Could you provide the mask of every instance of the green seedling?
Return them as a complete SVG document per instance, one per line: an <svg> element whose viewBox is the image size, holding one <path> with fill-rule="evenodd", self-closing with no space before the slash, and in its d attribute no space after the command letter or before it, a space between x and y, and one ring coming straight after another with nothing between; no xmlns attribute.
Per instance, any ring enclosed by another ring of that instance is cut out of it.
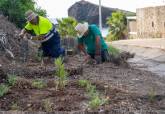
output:
<svg viewBox="0 0 165 114"><path fill-rule="evenodd" d="M32 87L39 88L37 89L41 89L45 87L46 87L46 83L45 83L41 80L34 80L32 83Z"/></svg>
<svg viewBox="0 0 165 114"><path fill-rule="evenodd" d="M20 108L17 103L13 103L11 107L11 110L19 110Z"/></svg>
<svg viewBox="0 0 165 114"><path fill-rule="evenodd" d="M58 80L58 84L57 84L59 88L59 90L63 90L65 87L67 81L67 77L68 73L66 71L64 67L64 65L62 61L62 58L57 58L55 61L55 65L57 69L56 71L56 75L57 75L59 79Z"/></svg>
<svg viewBox="0 0 165 114"><path fill-rule="evenodd" d="M153 88L151 88L148 94L149 98L150 103L151 102L154 102L156 94L155 89Z"/></svg>
<svg viewBox="0 0 165 114"><path fill-rule="evenodd" d="M17 77L14 75L8 75L8 82L9 86L14 86L15 85L17 81Z"/></svg>
<svg viewBox="0 0 165 114"><path fill-rule="evenodd" d="M92 98L98 96L99 94L96 89L96 86L92 85L89 87L91 89L88 91L88 95Z"/></svg>
<svg viewBox="0 0 165 114"><path fill-rule="evenodd" d="M119 49L116 48L111 45L110 45L108 49L108 51L110 54L111 55L115 57L119 55L120 53Z"/></svg>
<svg viewBox="0 0 165 114"><path fill-rule="evenodd" d="M78 83L80 87L88 87L86 86L90 83L89 82L88 80L79 80Z"/></svg>
<svg viewBox="0 0 165 114"><path fill-rule="evenodd" d="M2 97L9 91L9 87L7 85L3 84L1 84L0 87L0 97Z"/></svg>
<svg viewBox="0 0 165 114"><path fill-rule="evenodd" d="M90 92L92 84L91 86L91 83L88 83L86 87L86 91L89 92Z"/></svg>
<svg viewBox="0 0 165 114"><path fill-rule="evenodd" d="M99 96L95 95L97 96L92 97L91 101L89 103L89 108L92 109L98 109L98 107L108 103L109 102L109 98L103 99L102 100Z"/></svg>
<svg viewBox="0 0 165 114"><path fill-rule="evenodd" d="M89 108L92 109L98 109L99 106L101 106L101 99L97 96L98 97L94 97L89 103Z"/></svg>
<svg viewBox="0 0 165 114"><path fill-rule="evenodd" d="M42 50L38 50L38 52L35 56L37 60L37 61L41 62L43 59L43 51Z"/></svg>
<svg viewBox="0 0 165 114"><path fill-rule="evenodd" d="M44 108L46 112L53 112L53 110L52 105L53 105L50 101L50 99L46 99L45 101L44 99Z"/></svg>

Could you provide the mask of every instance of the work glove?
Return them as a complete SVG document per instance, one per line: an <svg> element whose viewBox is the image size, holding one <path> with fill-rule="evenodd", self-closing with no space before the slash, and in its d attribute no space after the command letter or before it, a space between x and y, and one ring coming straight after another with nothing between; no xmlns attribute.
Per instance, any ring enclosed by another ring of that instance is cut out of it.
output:
<svg viewBox="0 0 165 114"><path fill-rule="evenodd" d="M101 55L96 55L95 58L97 64L101 64L102 62L102 60Z"/></svg>

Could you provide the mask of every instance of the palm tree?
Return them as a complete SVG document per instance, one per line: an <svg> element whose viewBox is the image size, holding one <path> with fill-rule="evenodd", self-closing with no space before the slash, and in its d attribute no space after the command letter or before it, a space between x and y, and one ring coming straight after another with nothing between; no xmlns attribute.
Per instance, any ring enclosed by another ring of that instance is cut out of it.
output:
<svg viewBox="0 0 165 114"><path fill-rule="evenodd" d="M57 18L58 24L58 28L57 26L58 31L60 34L62 38L73 38L77 36L77 34L75 30L76 29L74 29L78 22L77 21L77 20L71 17L66 18L58 19Z"/></svg>
<svg viewBox="0 0 165 114"><path fill-rule="evenodd" d="M107 23L110 27L110 31L109 29L110 32L108 36L111 40L114 40L125 39L127 32L127 24L126 15L123 13L119 11L112 13L112 16L107 19Z"/></svg>
<svg viewBox="0 0 165 114"><path fill-rule="evenodd" d="M61 42L65 49L66 49L68 55L68 53L73 53L73 50L76 50L76 41L75 37L77 37L77 32L75 31L75 27L77 24L78 23L77 20L71 17L66 18L58 19L57 18L58 24L58 25L57 29L59 33L62 38Z"/></svg>

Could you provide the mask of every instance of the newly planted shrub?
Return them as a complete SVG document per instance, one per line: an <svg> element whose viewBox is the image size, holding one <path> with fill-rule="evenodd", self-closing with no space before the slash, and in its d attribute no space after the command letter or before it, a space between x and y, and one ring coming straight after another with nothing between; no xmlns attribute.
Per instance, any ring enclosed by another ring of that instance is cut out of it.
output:
<svg viewBox="0 0 165 114"><path fill-rule="evenodd" d="M64 89L67 81L67 78L66 78L68 74L65 69L64 66L63 61L62 63L62 58L57 58L55 61L55 65L57 69L56 70L56 75L57 75L59 79L58 80L58 84L57 84L59 89L62 90Z"/></svg>
<svg viewBox="0 0 165 114"><path fill-rule="evenodd" d="M40 49L39 48L37 55L36 53L36 57L37 61L41 62L43 59L43 51Z"/></svg>
<svg viewBox="0 0 165 114"><path fill-rule="evenodd" d="M99 94L96 89L96 86L90 84L90 85L87 86L87 90L88 94L91 98L98 96Z"/></svg>
<svg viewBox="0 0 165 114"><path fill-rule="evenodd" d="M9 87L7 85L3 84L1 84L0 87L0 97L4 96L9 90Z"/></svg>
<svg viewBox="0 0 165 114"><path fill-rule="evenodd" d="M87 87L87 86L89 83L89 81L87 80L79 80L78 82L79 86L83 87Z"/></svg>
<svg viewBox="0 0 165 114"><path fill-rule="evenodd" d="M52 104L50 100L51 99L47 99L45 100L44 101L44 108L46 112L52 112L53 111Z"/></svg>
<svg viewBox="0 0 165 114"><path fill-rule="evenodd" d="M119 55L120 54L120 50L111 45L110 45L108 49L108 51L110 54L110 55L115 57Z"/></svg>
<svg viewBox="0 0 165 114"><path fill-rule="evenodd" d="M91 84L92 83L87 80L79 80L78 82L79 86L80 86L85 88L90 99L89 104L88 105L90 109L98 109L98 107L107 103L108 103L109 99L110 98L101 98L99 93L96 89L96 86Z"/></svg>
<svg viewBox="0 0 165 114"><path fill-rule="evenodd" d="M94 97L89 103L89 108L92 109L97 109L100 105L101 107L101 99L97 96L98 97Z"/></svg>
<svg viewBox="0 0 165 114"><path fill-rule="evenodd" d="M108 103L109 99L110 98L100 98L100 96L98 95L96 95L92 97L90 102L89 103L89 108L92 109L98 109L99 107L100 106L101 106Z"/></svg>
<svg viewBox="0 0 165 114"><path fill-rule="evenodd" d="M11 107L11 110L19 110L20 108L17 103L13 103Z"/></svg>
<svg viewBox="0 0 165 114"><path fill-rule="evenodd" d="M41 80L34 80L32 83L32 87L39 88L37 89L41 89L45 87L46 87L46 83L45 83Z"/></svg>
<svg viewBox="0 0 165 114"><path fill-rule="evenodd" d="M15 75L8 75L8 82L9 86L14 86L16 84L17 78Z"/></svg>
<svg viewBox="0 0 165 114"><path fill-rule="evenodd" d="M150 102L154 102L156 96L156 92L154 88L152 88L149 90L148 97L148 98Z"/></svg>

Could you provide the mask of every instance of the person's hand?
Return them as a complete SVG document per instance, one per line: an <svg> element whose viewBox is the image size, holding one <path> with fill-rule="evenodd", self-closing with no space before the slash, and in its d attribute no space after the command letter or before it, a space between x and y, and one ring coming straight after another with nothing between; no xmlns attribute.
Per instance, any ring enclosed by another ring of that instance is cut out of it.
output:
<svg viewBox="0 0 165 114"><path fill-rule="evenodd" d="M31 40L40 40L38 41L45 39L43 37L39 36L33 36L32 35Z"/></svg>
<svg viewBox="0 0 165 114"><path fill-rule="evenodd" d="M25 34L21 33L20 32L19 37L23 38L25 36L23 35Z"/></svg>
<svg viewBox="0 0 165 114"><path fill-rule="evenodd" d="M96 55L95 58L95 59L97 63L98 64L102 63L102 59L100 55Z"/></svg>
<svg viewBox="0 0 165 114"><path fill-rule="evenodd" d="M24 40L25 34L21 32L19 35L18 39L19 43L23 38Z"/></svg>
<svg viewBox="0 0 165 114"><path fill-rule="evenodd" d="M91 59L90 55L87 54L85 57L85 62L87 62Z"/></svg>

